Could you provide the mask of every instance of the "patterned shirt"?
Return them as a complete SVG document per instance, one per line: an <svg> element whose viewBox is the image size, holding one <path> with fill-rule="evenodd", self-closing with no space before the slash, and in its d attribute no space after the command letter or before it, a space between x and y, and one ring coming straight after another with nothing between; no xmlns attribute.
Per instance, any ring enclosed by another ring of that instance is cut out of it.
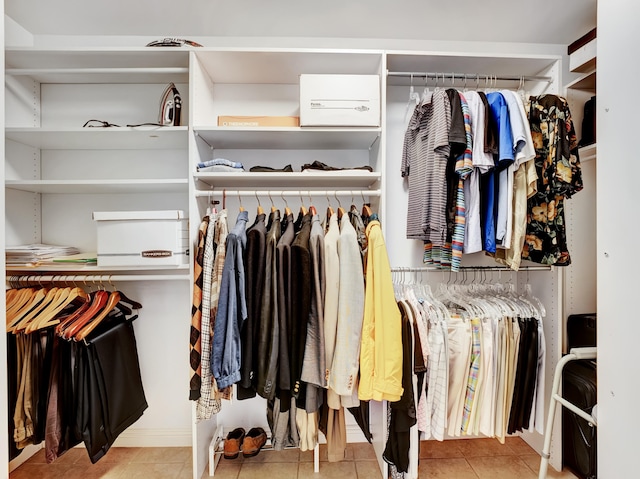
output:
<svg viewBox="0 0 640 479"><path fill-rule="evenodd" d="M535 164L538 176L538 184L537 193L528 200L527 229L524 248L522 254L522 258L541 264L564 266L569 265L571 261L567 246L564 213L564 200L583 188L580 164L577 147L577 140L568 104L565 99L554 95L544 95L531 98L529 118L532 136L536 153Z"/></svg>

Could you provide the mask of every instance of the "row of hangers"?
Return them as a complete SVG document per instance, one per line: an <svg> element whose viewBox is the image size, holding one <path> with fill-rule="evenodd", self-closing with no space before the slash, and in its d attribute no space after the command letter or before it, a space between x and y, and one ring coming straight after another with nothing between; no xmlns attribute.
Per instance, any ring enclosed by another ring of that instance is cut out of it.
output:
<svg viewBox="0 0 640 479"><path fill-rule="evenodd" d="M77 285L60 287L53 285L23 286L15 278L9 280L11 287L6 293L6 331L15 334L29 334L55 325L55 334L64 339L81 341L86 339L89 334L111 314L121 313L128 316L142 307L140 303L129 298L113 286L113 290L109 293L100 282L99 288L94 292L87 291L88 286L81 287ZM37 280L28 279L27 284Z"/></svg>
<svg viewBox="0 0 640 479"><path fill-rule="evenodd" d="M429 285L416 276L411 278L400 272L393 277L396 298L402 298L408 289L412 290L416 295L431 306L437 320L446 320L451 311L457 311L464 319L472 317L484 318L491 317L507 317L534 318L540 321L546 315L546 311L541 301L532 294L531 285L526 282L523 293L517 292L514 284L510 281L505 284L498 282L487 282L483 281L466 284L466 277L459 282L455 279L453 283L449 282L441 282L434 293Z"/></svg>
<svg viewBox="0 0 640 479"><path fill-rule="evenodd" d="M430 92L428 84L429 75L424 74L424 88L421 96L414 88L414 75L410 73L410 81L409 98L405 113L405 119L412 105L418 105L426 100ZM481 75L476 75L475 82L475 91L483 90L486 92L498 91L498 83L499 77L495 75L482 75L485 84L481 86ZM439 73L432 76L435 80L434 91L438 91L442 89L451 88L455 87L456 79L456 73L451 73L449 77L444 73ZM524 102L527 95L525 89L525 77L520 75L516 92ZM464 75L462 89L463 92L468 91L468 76ZM450 78L450 85L446 84ZM440 77L442 81L440 85Z"/></svg>
<svg viewBox="0 0 640 479"><path fill-rule="evenodd" d="M309 208L306 207L302 195L300 195L301 205L300 204L299 214L304 216L308 213L313 216L317 214L316 208L313 204L312 196L310 190L309 195ZM362 194L363 203L362 212L362 217L371 217L373 214L370 204L366 202ZM327 205L326 216L327 222L335 212L328 195L326 196L328 207ZM346 212L336 194L334 196L338 204L337 213L338 219L342 219ZM259 196L255 192L255 197L257 201L257 215L265 214L265 211L261 204ZM219 201L210 201L207 210L207 215L217 212L215 208ZM284 215L287 216L293 213L283 194L282 198L285 203ZM268 194L271 204L271 213L275 212L278 208L275 205L272 196ZM223 199L222 208L226 209L226 191L223 191ZM239 207L239 211L246 211L238 194ZM352 197L352 205L355 204L353 196Z"/></svg>

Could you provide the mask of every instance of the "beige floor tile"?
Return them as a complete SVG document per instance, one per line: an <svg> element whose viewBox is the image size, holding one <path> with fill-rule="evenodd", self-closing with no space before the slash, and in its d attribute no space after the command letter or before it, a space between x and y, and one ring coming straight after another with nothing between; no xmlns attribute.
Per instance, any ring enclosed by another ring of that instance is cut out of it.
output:
<svg viewBox="0 0 640 479"><path fill-rule="evenodd" d="M505 441L506 445L514 452L514 454L519 456L531 454L536 454L535 450L520 437L515 436L513 437L507 437Z"/></svg>
<svg viewBox="0 0 640 479"><path fill-rule="evenodd" d="M319 449L319 458L320 462L328 462L328 452L326 444L320 444ZM313 451L307 451L303 452L300 452L299 462L313 462L314 458ZM354 461L354 452L351 444L347 444L345 450L345 454L344 461Z"/></svg>
<svg viewBox="0 0 640 479"><path fill-rule="evenodd" d="M77 475L78 479L125 479L124 473L129 464L124 463L105 462L101 460L97 463L81 469L80 475ZM68 479L72 478L64 478Z"/></svg>
<svg viewBox="0 0 640 479"><path fill-rule="evenodd" d="M133 456L130 461L132 463L149 463L153 464L168 463L178 463L182 464L191 459L191 448L187 447L146 447L140 449L139 453Z"/></svg>
<svg viewBox="0 0 640 479"><path fill-rule="evenodd" d="M419 479L478 479L478 476L464 458L449 458L447 459L422 459L419 464L418 471Z"/></svg>
<svg viewBox="0 0 640 479"><path fill-rule="evenodd" d="M536 474L528 467L526 463L516 456L488 456L486 457L468 457L467 460L480 479L537 479Z"/></svg>
<svg viewBox="0 0 640 479"><path fill-rule="evenodd" d="M495 438L481 438L477 439L467 439L457 440L458 446L464 457L468 458L473 457L500 456L509 455L514 455L513 450L505 444L500 444Z"/></svg>
<svg viewBox="0 0 640 479"><path fill-rule="evenodd" d="M358 479L382 479L382 475L378 461L371 460L373 461L356 461L355 463L357 475Z"/></svg>
<svg viewBox="0 0 640 479"><path fill-rule="evenodd" d="M79 462L84 465L91 465L87 451L84 447L82 448L72 448L66 451L51 464L61 465L59 464L75 464Z"/></svg>
<svg viewBox="0 0 640 479"><path fill-rule="evenodd" d="M45 450L41 448L38 452L25 461L25 464L44 464L46 463Z"/></svg>
<svg viewBox="0 0 640 479"><path fill-rule="evenodd" d="M298 472L298 462L280 463L260 463L256 464L245 462L241 468L237 479L296 479Z"/></svg>
<svg viewBox="0 0 640 479"><path fill-rule="evenodd" d="M180 471L179 476L178 474L177 479L192 479L193 475L193 471L192 467L191 462L187 462L189 463L185 463Z"/></svg>
<svg viewBox="0 0 640 479"><path fill-rule="evenodd" d="M100 459L99 463L113 463L128 464L139 454L146 448L138 447L111 447L104 457Z"/></svg>
<svg viewBox="0 0 640 479"><path fill-rule="evenodd" d="M74 469L73 464L62 465L48 464L27 464L25 463L10 474L10 479L32 479L36 478L41 479L56 479L72 477L76 478L82 477L78 475L79 471L83 471L85 467L78 467Z"/></svg>
<svg viewBox="0 0 640 479"><path fill-rule="evenodd" d="M299 449L295 449L286 449L281 451L271 450L263 450L257 455L253 457L244 457L243 464L279 463L297 463L299 460L300 453Z"/></svg>
<svg viewBox="0 0 640 479"><path fill-rule="evenodd" d="M435 441L437 440L426 440L420 442L420 451L419 458L459 458L465 457L457 444L462 441L457 440Z"/></svg>
<svg viewBox="0 0 640 479"><path fill-rule="evenodd" d="M300 463L297 478L300 479L337 479L335 478L351 479L356 477L356 469L353 462L338 462L334 463L324 462L320 464L319 473L314 473L313 463Z"/></svg>
<svg viewBox="0 0 640 479"><path fill-rule="evenodd" d="M540 466L541 458L538 454L527 454L520 457L534 473L538 474ZM557 479L577 479L577 476L566 470L559 472L554 469L549 464L547 471L547 477Z"/></svg>
<svg viewBox="0 0 640 479"><path fill-rule="evenodd" d="M229 463L228 460L225 464L221 461L215 471L215 475L210 477L208 474L209 470L207 466L201 479L208 479L212 477L215 477L215 479L237 479L242 465L241 463Z"/></svg>
<svg viewBox="0 0 640 479"><path fill-rule="evenodd" d="M362 460L376 460L376 454L372 444L367 443L369 442L365 442L363 443L354 443L350 444L353 451L353 457L355 461Z"/></svg>
<svg viewBox="0 0 640 479"><path fill-rule="evenodd" d="M133 463L126 465L123 469L123 473L122 477L128 479L146 479L150 478L157 479L177 479L183 467L183 463L157 463L153 464L149 463Z"/></svg>

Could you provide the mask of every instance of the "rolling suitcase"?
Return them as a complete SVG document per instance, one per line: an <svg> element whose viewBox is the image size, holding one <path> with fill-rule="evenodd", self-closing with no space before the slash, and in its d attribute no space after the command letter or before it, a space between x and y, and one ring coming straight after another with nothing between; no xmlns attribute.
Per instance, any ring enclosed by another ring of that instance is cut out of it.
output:
<svg viewBox="0 0 640 479"><path fill-rule="evenodd" d="M596 466L597 434L596 428L568 409L563 408L562 413L563 441L563 466L569 469L582 479L595 479L597 472ZM596 361L588 360L576 360L567 364L563 371L562 394L564 398L590 414L597 401L597 368ZM596 347L596 313L570 315L567 320L567 349L582 347Z"/></svg>
<svg viewBox="0 0 640 479"><path fill-rule="evenodd" d="M597 434L596 427L591 426L584 419L564 407L562 411L563 455L563 467L569 469L581 479L595 479L597 471L596 467L597 447ZM577 360L569 363L565 366L563 373L563 397L590 415L596 402L596 392L597 388L596 377L596 361L584 360Z"/></svg>

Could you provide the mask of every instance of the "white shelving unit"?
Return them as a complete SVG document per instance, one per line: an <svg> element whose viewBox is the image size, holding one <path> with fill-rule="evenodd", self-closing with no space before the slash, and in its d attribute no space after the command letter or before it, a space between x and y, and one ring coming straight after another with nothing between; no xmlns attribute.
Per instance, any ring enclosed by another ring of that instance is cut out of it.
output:
<svg viewBox="0 0 640 479"><path fill-rule="evenodd" d="M260 202L296 208L297 198L268 192L300 192L300 202L313 201L319 212L326 203L361 201L358 191L380 215L392 266L420 266L423 245L404 239L407 193L399 172L410 79L387 76L387 71L433 71L445 74L440 86L449 85L448 72L476 75L466 86L482 88L489 75L550 77L551 81L528 82L527 89L533 94L559 91L559 57L552 55L524 55L358 50L209 48L188 49L134 48L39 50L17 48L6 50L7 111L5 180L7 245L40 242L77 245L86 253L95 249L95 226L91 219L91 211L166 209L188 210L192 246L213 191L242 190L247 195L226 197L231 226L240 202L251 213ZM188 445L193 447L193 475L198 479L206 467L211 439L219 428L266 426L265 403L261 398L224 404L222 413L208 421L196 421L194 405L188 401L188 340L192 291L184 276L191 267L132 270L58 266L29 269L34 273L142 275L150 280L126 282L127 293L149 307L136 322L144 386L150 406L138 423L122 435L120 445ZM380 74L382 107L380 128L233 128L216 126L218 115L298 115L298 76L303 73ZM560 321L562 313L561 278L559 272L536 272L526 276L547 306L548 364L554 364L561 350ZM156 121L159 97L168 81L176 83L183 99L183 127L81 128L87 120L96 119L122 125ZM371 421L375 449L384 478L388 469L381 456L386 442L386 404L371 403ZM221 156L244 164L245 173L198 173L197 163ZM317 161L346 170L327 172L300 172L302 164ZM283 167L291 164L293 173L250 173L251 166ZM363 440L356 425L348 425L348 440ZM11 268L8 275L29 272ZM356 169L366 164L373 172ZM249 192L260 192L261 198L252 197ZM537 438L527 438L535 447Z"/></svg>

